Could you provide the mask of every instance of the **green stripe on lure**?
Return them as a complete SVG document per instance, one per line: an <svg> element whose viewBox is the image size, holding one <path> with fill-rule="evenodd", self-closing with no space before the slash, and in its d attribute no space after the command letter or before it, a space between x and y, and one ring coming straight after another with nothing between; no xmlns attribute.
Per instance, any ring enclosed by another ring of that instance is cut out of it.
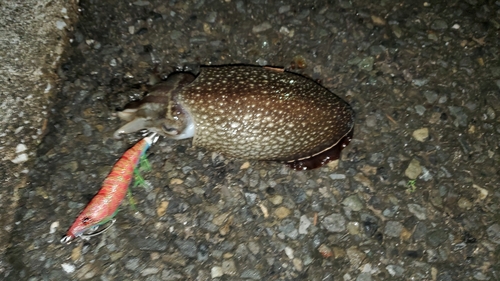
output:
<svg viewBox="0 0 500 281"><path fill-rule="evenodd" d="M339 158L340 152L351 141L354 124L354 112L346 102L325 88L313 81L300 75L276 68L232 65L234 66L202 67L199 76L184 72L173 73L164 81L154 86L148 94L139 102L133 102L117 115L128 123L115 132L115 137L119 138L121 134L147 129L173 139L193 138L193 144L236 158L277 161L286 163L291 167L298 170L312 169Z"/></svg>

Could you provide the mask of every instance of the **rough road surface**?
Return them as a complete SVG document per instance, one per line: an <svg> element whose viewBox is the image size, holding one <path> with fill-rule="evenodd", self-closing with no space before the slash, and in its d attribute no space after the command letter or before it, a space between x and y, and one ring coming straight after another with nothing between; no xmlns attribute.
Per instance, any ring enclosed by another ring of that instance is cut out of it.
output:
<svg viewBox="0 0 500 281"><path fill-rule="evenodd" d="M22 191L10 236L1 266L4 280L442 280L500 280L500 149L500 2L478 0L429 2L419 1L266 1L262 0L172 1L81 1L79 18L59 73L62 84L50 108L46 134L38 147L35 166L29 172L26 186ZM131 100L140 98L142 85L155 82L155 73L167 74L177 69L194 69L198 64L216 65L237 63L282 66L317 80L350 103L356 112L355 137L336 165L299 173L276 163L246 162L191 146L190 141L160 140L147 154L153 169L143 174L148 184L132 189L138 211L133 211L125 201L114 224L104 235L62 246L58 241L94 194L114 163L140 137L134 134L117 141L112 138L113 131L123 123L112 114ZM11 196L3 188L1 198ZM19 135L29 137L23 130Z"/></svg>

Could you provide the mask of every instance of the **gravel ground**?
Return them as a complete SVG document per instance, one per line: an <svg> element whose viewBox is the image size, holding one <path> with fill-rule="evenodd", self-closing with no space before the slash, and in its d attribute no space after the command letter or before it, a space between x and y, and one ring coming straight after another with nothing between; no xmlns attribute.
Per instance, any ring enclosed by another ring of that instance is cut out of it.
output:
<svg viewBox="0 0 500 281"><path fill-rule="evenodd" d="M37 160L19 204L3 271L4 280L455 280L500 280L499 144L500 140L500 2L482 0L427 2L354 1L277 3L262 0L188 1L80 1L80 22L75 28L72 45L67 51L67 62L60 67L61 89L54 101L47 133L38 150ZM134 134L115 141L111 133L124 123L112 114L129 101L140 97L140 86L155 80L155 73L167 74L176 69L236 63L282 66L315 79L350 103L356 112L355 137L337 164L311 171L295 172L280 164L232 159L190 145L190 140L176 141L163 139L148 151L153 170L142 174L147 180L146 187L132 189L138 213L124 203L111 230L88 241L62 245L58 241L96 191L118 157L140 137Z"/></svg>

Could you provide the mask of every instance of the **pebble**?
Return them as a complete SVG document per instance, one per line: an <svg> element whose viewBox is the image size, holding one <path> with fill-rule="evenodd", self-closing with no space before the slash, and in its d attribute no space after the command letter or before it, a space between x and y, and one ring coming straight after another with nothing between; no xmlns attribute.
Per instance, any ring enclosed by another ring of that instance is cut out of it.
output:
<svg viewBox="0 0 500 281"><path fill-rule="evenodd" d="M223 276L223 271L222 267L217 266L213 266L215 267L212 267L211 272L211 277L213 278L217 278Z"/></svg>
<svg viewBox="0 0 500 281"><path fill-rule="evenodd" d="M264 218L270 217L269 216L268 208L265 205L261 203L260 205L259 203L259 206L264 216Z"/></svg>
<svg viewBox="0 0 500 281"><path fill-rule="evenodd" d="M435 248L439 246L445 242L448 238L448 236L447 232L439 230L435 230L437 231L430 232L427 237L427 242L431 247Z"/></svg>
<svg viewBox="0 0 500 281"><path fill-rule="evenodd" d="M474 276L474 279L479 280L490 280L490 278L486 275L480 271L476 271L473 276Z"/></svg>
<svg viewBox="0 0 500 281"><path fill-rule="evenodd" d="M407 229L408 228L403 227L402 232L401 230L400 238L402 241L406 241L410 239L412 235L412 232Z"/></svg>
<svg viewBox="0 0 500 281"><path fill-rule="evenodd" d="M467 209L467 210L472 208L472 204L473 205L467 198L461 197L458 201L457 203L459 208L463 209Z"/></svg>
<svg viewBox="0 0 500 281"><path fill-rule="evenodd" d="M26 151L27 149L26 145L21 143L17 145L16 148L16 153L20 153Z"/></svg>
<svg viewBox="0 0 500 281"><path fill-rule="evenodd" d="M454 116L455 117L455 121L454 119L453 124L457 127L461 126L463 127L467 126L467 116L464 112L462 107L454 106L448 106L449 112L450 110L450 115Z"/></svg>
<svg viewBox="0 0 500 281"><path fill-rule="evenodd" d="M344 174L330 174L329 177L333 180L341 180L346 179L346 175Z"/></svg>
<svg viewBox="0 0 500 281"><path fill-rule="evenodd" d="M183 180L181 179L176 178L172 178L170 181L170 184L173 185L179 185L183 183Z"/></svg>
<svg viewBox="0 0 500 281"><path fill-rule="evenodd" d="M335 259L342 258L344 258L346 255L346 253L344 249L339 247L333 247L333 255Z"/></svg>
<svg viewBox="0 0 500 281"><path fill-rule="evenodd" d="M405 269L400 266L396 265L387 265L386 268L390 275L393 276L399 277L403 275Z"/></svg>
<svg viewBox="0 0 500 281"><path fill-rule="evenodd" d="M73 273L75 271L76 267L72 264L66 263L65 263L61 264L61 265L63 269L66 273Z"/></svg>
<svg viewBox="0 0 500 281"><path fill-rule="evenodd" d="M234 275L238 272L237 271L234 260L232 259L227 259L222 262L222 269L224 274L229 275Z"/></svg>
<svg viewBox="0 0 500 281"><path fill-rule="evenodd" d="M385 159L385 158L384 154L380 152L376 152L376 153L371 154L370 158L370 162L373 164L377 164L377 165Z"/></svg>
<svg viewBox="0 0 500 281"><path fill-rule="evenodd" d="M492 76L496 77L500 77L500 66L492 67L494 66L490 67L490 71L492 75Z"/></svg>
<svg viewBox="0 0 500 281"><path fill-rule="evenodd" d="M170 34L170 39L175 40L177 40L183 36L183 33L177 30L173 30Z"/></svg>
<svg viewBox="0 0 500 281"><path fill-rule="evenodd" d="M427 262L430 263L435 263L440 260L440 259L439 255L438 250L434 249L429 249L425 251L427 258ZM451 281L453 279L443 279L445 280L449 280Z"/></svg>
<svg viewBox="0 0 500 281"><path fill-rule="evenodd" d="M382 211L383 216L388 217L393 217L399 209L399 206L395 205L397 206L392 206L389 208L384 209L383 213Z"/></svg>
<svg viewBox="0 0 500 281"><path fill-rule="evenodd" d="M361 271L364 272L372 272L374 269L370 263L365 263L367 264L364 264Z"/></svg>
<svg viewBox="0 0 500 281"><path fill-rule="evenodd" d="M388 221L386 224L384 231L384 234L391 237L399 237L403 229L403 225L399 222L395 221Z"/></svg>
<svg viewBox="0 0 500 281"><path fill-rule="evenodd" d="M415 108L416 113L420 116L421 116L425 113L426 109L423 105L416 105Z"/></svg>
<svg viewBox="0 0 500 281"><path fill-rule="evenodd" d="M280 231L281 231L287 236L292 239L296 239L298 235L298 231L295 227L295 223L291 220L289 219L285 219L284 221L283 219L283 224L284 225L280 226Z"/></svg>
<svg viewBox="0 0 500 281"><path fill-rule="evenodd" d="M145 269L141 271L141 275L144 276L146 276L156 274L160 271L159 270L158 268L151 267L149 268L145 268Z"/></svg>
<svg viewBox="0 0 500 281"><path fill-rule="evenodd" d="M256 197L257 199L257 194L255 193L244 193L245 198L248 205L254 205L255 203Z"/></svg>
<svg viewBox="0 0 500 281"><path fill-rule="evenodd" d="M257 270L253 269L248 269L244 271L243 271L241 275L240 274L240 278L250 279L257 280L261 280L261 278L260 274Z"/></svg>
<svg viewBox="0 0 500 281"><path fill-rule="evenodd" d="M475 184L472 184L473 188L477 189L479 193L478 199L483 200L487 198L489 191Z"/></svg>
<svg viewBox="0 0 500 281"><path fill-rule="evenodd" d="M409 164L406 170L405 169L405 174L408 178L412 179L416 179L422 172L422 169L419 161L415 159L412 159Z"/></svg>
<svg viewBox="0 0 500 281"><path fill-rule="evenodd" d="M441 19L438 19L431 23L431 28L437 30L444 30L448 28L448 26L447 22Z"/></svg>
<svg viewBox="0 0 500 281"><path fill-rule="evenodd" d="M488 117L488 118L493 120L494 118L495 120L496 114L494 110L491 106L487 106L489 107L486 107L486 114Z"/></svg>
<svg viewBox="0 0 500 281"><path fill-rule="evenodd" d="M195 241L193 239L181 240L179 239L174 242L177 246L181 252L183 254L191 258L195 258L197 256L196 251L197 253L197 249Z"/></svg>
<svg viewBox="0 0 500 281"><path fill-rule="evenodd" d="M304 258L302 259L303 265L308 266L310 264L314 261L312 257L308 254L306 254L302 256Z"/></svg>
<svg viewBox="0 0 500 281"><path fill-rule="evenodd" d="M252 241L251 240L248 244L248 248L250 251L251 252L255 255L259 253L260 251L259 243L258 245L256 242Z"/></svg>
<svg viewBox="0 0 500 281"><path fill-rule="evenodd" d="M161 278L163 280L170 281L174 281L183 279L181 274L173 270L168 270L166 269L162 271Z"/></svg>
<svg viewBox="0 0 500 281"><path fill-rule="evenodd" d="M279 219L282 219L290 215L291 211L287 208L282 206L280 207L278 207L274 212L275 216Z"/></svg>
<svg viewBox="0 0 500 281"><path fill-rule="evenodd" d="M428 128L422 128L414 131L412 135L414 139L415 139L418 141L423 142L427 140L429 136L429 132Z"/></svg>
<svg viewBox="0 0 500 281"><path fill-rule="evenodd" d="M237 11L244 14L245 12L246 14L246 11L244 7L244 2L242 0L238 0L237 2L236 0L236 7Z"/></svg>
<svg viewBox="0 0 500 281"><path fill-rule="evenodd" d="M306 215L302 215L300 218L299 223L299 234L307 234L307 230L311 224L311 222L307 217Z"/></svg>
<svg viewBox="0 0 500 281"><path fill-rule="evenodd" d="M209 12L206 18L206 21L210 23L215 23L217 16L217 12L213 11L211 12Z"/></svg>
<svg viewBox="0 0 500 281"><path fill-rule="evenodd" d="M124 254L122 253L124 252L115 252L110 254L110 258L112 261L116 261L122 258Z"/></svg>
<svg viewBox="0 0 500 281"><path fill-rule="evenodd" d="M291 37L293 37L293 32L290 31L287 27L283 26L281 26L279 32L284 35Z"/></svg>
<svg viewBox="0 0 500 281"><path fill-rule="evenodd" d="M347 0L341 0L339 1L338 2L340 7L344 9L350 9L352 6L353 5L351 1Z"/></svg>
<svg viewBox="0 0 500 281"><path fill-rule="evenodd" d="M488 236L491 241L497 244L500 244L500 224L496 223L487 228L487 230L486 231Z"/></svg>
<svg viewBox="0 0 500 281"><path fill-rule="evenodd" d="M163 217L165 214L167 210L167 208L169 204L169 202L167 201L162 201L156 211L157 212L157 216L159 217Z"/></svg>
<svg viewBox="0 0 500 281"><path fill-rule="evenodd" d="M64 22L65 21L59 20L57 22L56 20L56 25L57 29L62 30L68 25Z"/></svg>
<svg viewBox="0 0 500 281"><path fill-rule="evenodd" d="M281 204L283 201L283 197L279 195L276 195L271 197L270 196L269 200L272 204L277 205Z"/></svg>
<svg viewBox="0 0 500 281"><path fill-rule="evenodd" d="M373 21L374 25L379 25L381 26L386 25L386 20L383 18L378 16L372 15L371 14L372 23Z"/></svg>
<svg viewBox="0 0 500 281"><path fill-rule="evenodd" d="M360 232L360 226L358 222L349 222L347 225L347 230L349 234L354 235L358 235Z"/></svg>
<svg viewBox="0 0 500 281"><path fill-rule="evenodd" d="M145 6L150 5L150 2L148 1L136 1L132 3L133 5L140 6Z"/></svg>
<svg viewBox="0 0 500 281"><path fill-rule="evenodd" d="M285 250L284 248L285 253L289 259L293 259L294 257L294 253L293 249L287 246L286 248L285 246Z"/></svg>
<svg viewBox="0 0 500 281"><path fill-rule="evenodd" d="M376 127L377 125L377 116L372 114L366 117L366 126L369 127Z"/></svg>
<svg viewBox="0 0 500 281"><path fill-rule="evenodd" d="M209 251L208 247L209 247L207 244L202 242L199 246L198 249L197 256L197 260L198 262L202 262L206 261L209 257L210 252Z"/></svg>
<svg viewBox="0 0 500 281"><path fill-rule="evenodd" d="M403 31L402 30L399 26L395 25L391 25L391 28L394 34L397 38L399 38L403 35Z"/></svg>
<svg viewBox="0 0 500 281"><path fill-rule="evenodd" d="M362 58L360 62L358 63L358 67L362 70L368 71L372 71L373 69L374 59L375 61L374 57L370 56Z"/></svg>
<svg viewBox="0 0 500 281"><path fill-rule="evenodd" d="M349 258L351 267L357 269L361 264L366 257L366 254L359 250L357 247L354 246L349 248L346 251L347 257Z"/></svg>
<svg viewBox="0 0 500 281"><path fill-rule="evenodd" d="M223 213L223 214L216 216L212 221L212 223L218 226L219 226L223 225L229 215L229 213Z"/></svg>
<svg viewBox="0 0 500 281"><path fill-rule="evenodd" d="M267 30L271 28L273 26L268 22L264 22L260 24L253 27L252 30L253 33L259 33Z"/></svg>
<svg viewBox="0 0 500 281"><path fill-rule="evenodd" d="M344 231L346 228L345 224L346 222L344 218L341 214L338 214L334 213L324 218L321 223L329 232L334 232L332 233L340 232Z"/></svg>
<svg viewBox="0 0 500 281"><path fill-rule="evenodd" d="M82 253L82 250L83 244L81 243L72 250L71 251L71 260L74 261L78 260L80 257Z"/></svg>
<svg viewBox="0 0 500 281"><path fill-rule="evenodd" d="M437 101L439 96L438 95L436 92L432 91L425 91L424 94L429 104L430 102L431 104Z"/></svg>
<svg viewBox="0 0 500 281"><path fill-rule="evenodd" d="M420 87L426 85L429 81L429 79L427 78L422 78L420 79L413 79L412 81L415 86Z"/></svg>
<svg viewBox="0 0 500 281"><path fill-rule="evenodd" d="M303 264L302 260L298 258L294 258L293 261L292 260L295 269L300 272L301 271L303 270Z"/></svg>
<svg viewBox="0 0 500 281"><path fill-rule="evenodd" d="M193 168L189 166L185 166L181 169L183 173L183 174L187 174L193 170Z"/></svg>
<svg viewBox="0 0 500 281"><path fill-rule="evenodd" d="M57 229L59 226L59 221L54 221L56 222L51 223L49 230L49 232L50 234L55 233Z"/></svg>
<svg viewBox="0 0 500 281"><path fill-rule="evenodd" d="M428 169L422 166L422 175L418 178L423 180L425 181L428 181L432 179L433 177L433 176Z"/></svg>
<svg viewBox="0 0 500 281"><path fill-rule="evenodd" d="M339 160L338 159L333 161L332 161L327 164L327 166L331 171L332 169L332 171L337 169L339 164ZM345 174L344 177L345 179Z"/></svg>
<svg viewBox="0 0 500 281"><path fill-rule="evenodd" d="M356 281L371 281L372 279L371 274L368 272L364 272L360 273L356 279Z"/></svg>
<svg viewBox="0 0 500 281"><path fill-rule="evenodd" d="M280 6L278 10L279 13L281 14L289 12L291 8L290 5L282 5L284 6Z"/></svg>
<svg viewBox="0 0 500 281"><path fill-rule="evenodd" d="M377 174L377 167L369 165L364 165L359 169L367 176L372 176Z"/></svg>
<svg viewBox="0 0 500 281"><path fill-rule="evenodd" d="M408 208L410 212L414 215L420 220L426 220L426 208L421 206L417 204L408 204Z"/></svg>
<svg viewBox="0 0 500 281"><path fill-rule="evenodd" d="M476 110L477 106L477 103L470 101L469 101L465 104L465 108L466 107L471 111L472 111Z"/></svg>
<svg viewBox="0 0 500 281"><path fill-rule="evenodd" d="M318 250L323 257L324 258L328 258L333 256L333 251L329 247L324 244L321 244L318 248Z"/></svg>
<svg viewBox="0 0 500 281"><path fill-rule="evenodd" d="M245 244L241 243L243 244L239 244L234 254L237 256L244 257L248 255L249 253L249 251L245 245Z"/></svg>
<svg viewBox="0 0 500 281"><path fill-rule="evenodd" d="M13 162L14 164L18 164L26 162L28 159L28 155L26 153L22 153L20 154L19 154L13 159L10 161Z"/></svg>
<svg viewBox="0 0 500 281"><path fill-rule="evenodd" d="M360 211L363 207L363 203L362 203L357 195L352 195L348 197L341 203L345 206L353 211Z"/></svg>
<svg viewBox="0 0 500 281"><path fill-rule="evenodd" d="M125 267L126 268L132 271L134 271L138 268L139 264L139 258L131 258L126 262Z"/></svg>
<svg viewBox="0 0 500 281"><path fill-rule="evenodd" d="M355 180L360 183L364 186L370 189L373 189L373 183L368 177L361 173L357 173L353 178Z"/></svg>
<svg viewBox="0 0 500 281"><path fill-rule="evenodd" d="M260 180L260 177L258 171L254 171L254 172L250 174L249 178L248 183L250 187L255 188L258 184Z"/></svg>

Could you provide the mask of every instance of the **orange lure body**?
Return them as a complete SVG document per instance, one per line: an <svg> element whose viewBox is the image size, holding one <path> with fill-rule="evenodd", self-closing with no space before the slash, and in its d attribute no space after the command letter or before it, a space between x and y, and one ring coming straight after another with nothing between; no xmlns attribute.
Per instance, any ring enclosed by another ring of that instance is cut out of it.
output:
<svg viewBox="0 0 500 281"><path fill-rule="evenodd" d="M111 171L104 181L101 188L77 218L66 234L61 240L62 243L68 243L88 230L105 223L112 219L116 213L120 204L127 193L128 188L134 176L134 170L138 164L141 157L146 151L156 140L157 136L154 134L146 137L141 140L131 148L126 151L113 167Z"/></svg>

